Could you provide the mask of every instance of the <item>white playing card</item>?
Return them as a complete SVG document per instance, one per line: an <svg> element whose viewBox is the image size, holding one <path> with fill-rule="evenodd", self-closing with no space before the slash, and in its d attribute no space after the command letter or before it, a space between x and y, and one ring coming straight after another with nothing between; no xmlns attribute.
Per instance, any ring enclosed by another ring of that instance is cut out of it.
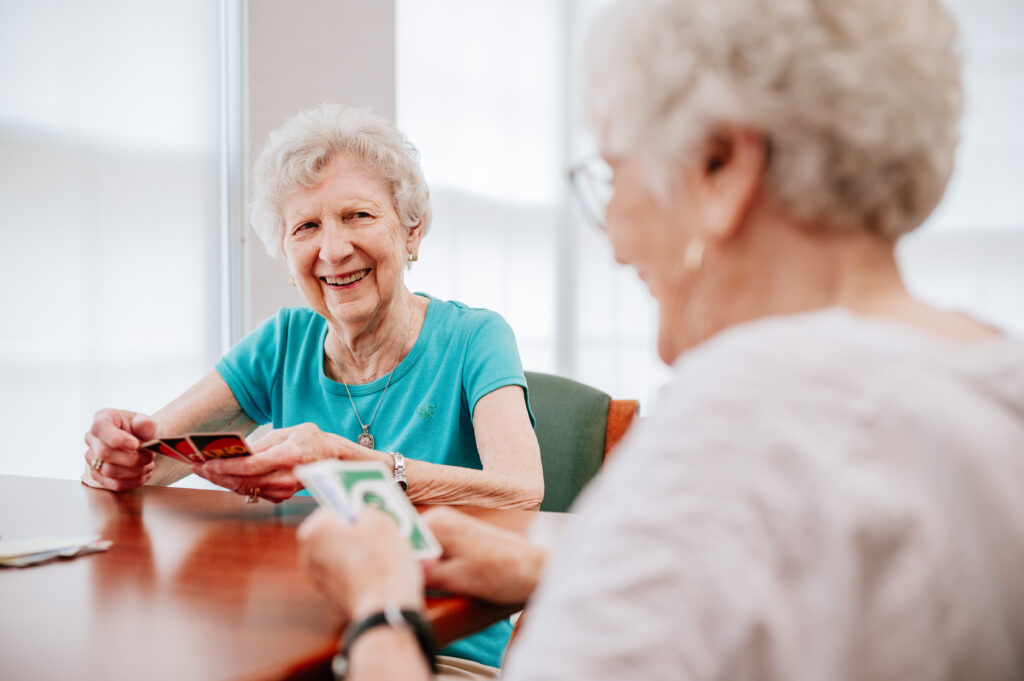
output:
<svg viewBox="0 0 1024 681"><path fill-rule="evenodd" d="M374 462L354 462L331 459L295 467L295 473L319 503L335 512L349 523L354 523L365 505L372 505L388 515L395 521L402 535L406 537L416 558L435 558L441 556L441 547L405 495L399 488L384 465Z"/></svg>

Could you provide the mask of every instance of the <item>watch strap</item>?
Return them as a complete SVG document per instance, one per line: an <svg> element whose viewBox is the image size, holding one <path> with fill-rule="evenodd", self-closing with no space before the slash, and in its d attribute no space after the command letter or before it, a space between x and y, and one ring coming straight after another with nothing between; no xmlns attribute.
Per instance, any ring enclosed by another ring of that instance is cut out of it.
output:
<svg viewBox="0 0 1024 681"><path fill-rule="evenodd" d="M436 673L435 645L429 625L418 611L400 608L396 603L389 603L383 611L379 611L348 627L344 636L339 652L332 661L332 670L338 680L344 680L348 672L350 648L358 638L367 631L375 627L385 625L395 628L407 627L413 632L421 650L429 665L432 673Z"/></svg>

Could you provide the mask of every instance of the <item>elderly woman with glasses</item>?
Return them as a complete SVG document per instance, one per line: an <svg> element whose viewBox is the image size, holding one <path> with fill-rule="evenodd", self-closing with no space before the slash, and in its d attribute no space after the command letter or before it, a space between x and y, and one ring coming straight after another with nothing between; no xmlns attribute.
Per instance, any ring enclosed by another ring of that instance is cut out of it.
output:
<svg viewBox="0 0 1024 681"><path fill-rule="evenodd" d="M933 307L910 295L901 280L893 250L899 237L920 225L939 202L953 166L961 99L955 24L938 0L630 0L610 8L589 36L585 107L615 185L602 217L617 260L635 268L660 306L658 350L675 374L652 414L629 433L603 474L580 498L573 523L541 573L545 554L516 537L443 508L428 518L446 553L425 569L425 584L500 601L522 602L540 582L504 669L506 679L1024 679L1024 344L973 318ZM424 576L379 513L367 513L351 528L319 513L302 526L305 559L316 580L356 619L394 603L417 608ZM426 678L428 662L407 630L382 627L349 643L352 679ZM393 568L372 575L361 565L367 556ZM360 545L360 553L334 551L336 545Z"/></svg>
<svg viewBox="0 0 1024 681"><path fill-rule="evenodd" d="M391 122L362 109L328 104L296 114L271 136L254 168L252 222L270 254L283 257L309 308L285 308L246 337L217 363L215 370L152 417L123 410L100 410L87 434L85 483L121 492L148 484L168 484L192 472L248 498L282 501L303 489L293 470L297 464L330 458L383 463L414 502L536 509L543 496L543 477L526 394L526 383L511 328L496 313L408 291L403 272L413 262L430 223L429 194L415 151ZM251 457L209 461L188 466L139 448L143 441L201 431L236 431L246 435L261 423L275 428L252 444ZM507 622L460 642L447 651L453 657L495 670L511 630Z"/></svg>

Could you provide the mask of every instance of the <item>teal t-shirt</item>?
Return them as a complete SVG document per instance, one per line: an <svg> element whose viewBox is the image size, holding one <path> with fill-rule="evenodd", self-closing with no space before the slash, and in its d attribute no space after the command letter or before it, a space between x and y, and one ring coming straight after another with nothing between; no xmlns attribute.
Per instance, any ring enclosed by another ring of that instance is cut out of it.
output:
<svg viewBox="0 0 1024 681"><path fill-rule="evenodd" d="M527 387L512 330L500 315L491 311L431 298L421 332L410 352L395 369L389 384L387 375L369 384L348 386L364 423L371 419L383 392L383 399L370 429L378 451L399 451L406 457L433 463L482 469L471 418L478 399L495 389L509 385ZM215 366L241 406L253 421L279 428L311 422L323 430L355 441L361 430L344 385L328 378L324 372L324 343L328 329L326 320L309 308L284 308L234 346ZM506 620L446 647L441 653L498 667L512 629Z"/></svg>

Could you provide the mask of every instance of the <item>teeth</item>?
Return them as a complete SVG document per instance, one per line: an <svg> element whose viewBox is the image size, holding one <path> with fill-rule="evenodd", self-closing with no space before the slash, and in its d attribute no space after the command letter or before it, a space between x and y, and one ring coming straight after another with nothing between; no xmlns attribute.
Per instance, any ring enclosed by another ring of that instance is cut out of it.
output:
<svg viewBox="0 0 1024 681"><path fill-rule="evenodd" d="M369 269L365 269L353 273L347 276L339 278L327 276L323 277L323 280L330 285L345 285L359 280L366 276L370 271Z"/></svg>

